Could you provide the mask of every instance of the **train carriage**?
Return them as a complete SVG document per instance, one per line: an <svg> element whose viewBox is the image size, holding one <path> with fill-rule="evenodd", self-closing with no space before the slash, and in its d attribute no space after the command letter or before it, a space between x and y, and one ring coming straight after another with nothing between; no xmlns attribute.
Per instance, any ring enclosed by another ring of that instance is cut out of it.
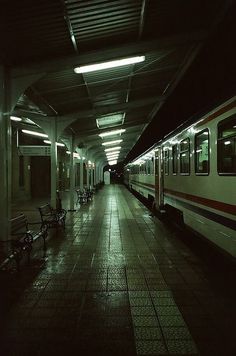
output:
<svg viewBox="0 0 236 356"><path fill-rule="evenodd" d="M127 185L147 199L152 200L158 210L162 212L166 211L170 208L175 210L182 218L184 223L192 229L203 236L234 257L236 257L236 97L233 97L215 108L203 116L182 125L135 160L125 167L125 180Z"/></svg>

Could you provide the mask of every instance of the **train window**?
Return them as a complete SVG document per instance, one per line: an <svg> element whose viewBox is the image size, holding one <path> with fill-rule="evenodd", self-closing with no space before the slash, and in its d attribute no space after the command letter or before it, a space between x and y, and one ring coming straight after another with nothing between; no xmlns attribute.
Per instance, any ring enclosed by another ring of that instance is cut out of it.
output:
<svg viewBox="0 0 236 356"><path fill-rule="evenodd" d="M209 130L207 129L195 135L195 173L198 174L209 174Z"/></svg>
<svg viewBox="0 0 236 356"><path fill-rule="evenodd" d="M218 125L218 142L217 146L218 152L218 173L228 175L236 175L236 115L234 115L229 118L220 122Z"/></svg>
<svg viewBox="0 0 236 356"><path fill-rule="evenodd" d="M183 174L187 175L190 174L190 141L188 137L180 142L180 173Z"/></svg>
<svg viewBox="0 0 236 356"><path fill-rule="evenodd" d="M165 175L169 175L169 150L167 149L165 150L164 151L164 171Z"/></svg>
<svg viewBox="0 0 236 356"><path fill-rule="evenodd" d="M172 170L173 174L177 174L178 172L178 156L177 145L173 145L175 146L172 146Z"/></svg>
<svg viewBox="0 0 236 356"><path fill-rule="evenodd" d="M150 174L153 175L154 173L154 157L152 157L150 161Z"/></svg>

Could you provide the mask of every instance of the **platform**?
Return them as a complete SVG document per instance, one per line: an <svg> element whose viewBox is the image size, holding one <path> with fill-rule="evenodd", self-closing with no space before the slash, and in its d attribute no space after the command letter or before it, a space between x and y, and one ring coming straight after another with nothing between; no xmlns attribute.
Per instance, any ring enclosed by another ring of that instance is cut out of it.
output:
<svg viewBox="0 0 236 356"><path fill-rule="evenodd" d="M94 200L73 213L68 213L65 233L61 231L49 240L46 257L40 256L18 273L1 273L2 307L2 355L100 355L104 356L159 355L236 355L235 324L236 308L234 287L229 278L196 255L177 235L174 230L150 215L150 212L123 186L111 185L106 186L95 195Z"/></svg>

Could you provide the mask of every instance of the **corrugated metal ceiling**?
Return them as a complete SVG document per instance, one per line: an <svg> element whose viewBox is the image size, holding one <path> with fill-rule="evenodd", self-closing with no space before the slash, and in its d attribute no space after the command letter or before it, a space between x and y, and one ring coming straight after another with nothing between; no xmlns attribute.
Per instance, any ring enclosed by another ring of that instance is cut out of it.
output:
<svg viewBox="0 0 236 356"><path fill-rule="evenodd" d="M36 72L43 75L25 91L29 101L35 102L35 106L49 115L76 117L75 122L68 121L68 129L63 134L68 134L72 130L85 145L92 146L101 159L105 156L98 136L99 130L96 125L96 118L103 113L125 112L124 128L128 131L123 135L124 145L122 160L131 148L160 106L172 92L196 56L201 44L209 34L213 27L222 17L230 1L212 0L178 0L174 1L158 0L154 1L142 0L95 0L91 1L75 0L22 0L18 2L11 0L3 0L0 6L0 10L4 15L3 27L4 35L0 57L2 63L15 70L17 74ZM75 65L92 63L103 60L108 60L132 55L146 55L146 61L139 64L85 74L74 74ZM20 114L23 105L27 110L27 100L21 100L15 110Z"/></svg>

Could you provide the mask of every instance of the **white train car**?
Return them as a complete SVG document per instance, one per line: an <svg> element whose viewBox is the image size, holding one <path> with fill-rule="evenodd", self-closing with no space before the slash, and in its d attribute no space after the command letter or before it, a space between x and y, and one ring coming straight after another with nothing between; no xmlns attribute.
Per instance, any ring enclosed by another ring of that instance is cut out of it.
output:
<svg viewBox="0 0 236 356"><path fill-rule="evenodd" d="M236 258L236 97L233 97L196 120L182 125L126 167L126 184L131 188L153 202L159 211L167 211L169 206L181 215L185 224L198 233L205 237L232 256Z"/></svg>

